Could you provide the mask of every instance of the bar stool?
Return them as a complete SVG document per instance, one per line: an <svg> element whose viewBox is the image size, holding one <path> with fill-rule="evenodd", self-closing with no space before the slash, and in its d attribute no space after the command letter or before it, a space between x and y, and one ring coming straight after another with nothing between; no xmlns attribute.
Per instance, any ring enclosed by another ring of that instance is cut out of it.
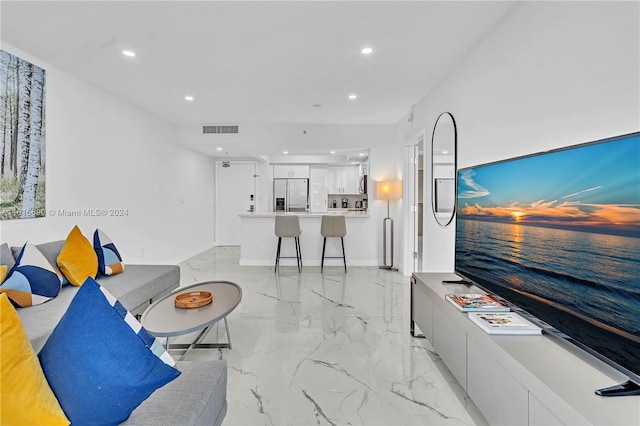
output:
<svg viewBox="0 0 640 426"><path fill-rule="evenodd" d="M301 231L298 216L275 215L275 234L278 238L277 252L274 273L279 269L279 262L281 258L293 258L293 256L287 257L281 256L281 246L282 238L288 238L293 237L295 242L298 271L301 272L302 262L299 238Z"/></svg>
<svg viewBox="0 0 640 426"><path fill-rule="evenodd" d="M343 237L346 235L346 220L344 215L323 215L321 221L321 234L324 238L323 242L323 246L321 266L321 272L322 274L324 264L326 243L328 237L329 238L340 237L342 245L342 258L344 262L344 268L346 273L347 271ZM325 258L340 258L340 256L328 257Z"/></svg>

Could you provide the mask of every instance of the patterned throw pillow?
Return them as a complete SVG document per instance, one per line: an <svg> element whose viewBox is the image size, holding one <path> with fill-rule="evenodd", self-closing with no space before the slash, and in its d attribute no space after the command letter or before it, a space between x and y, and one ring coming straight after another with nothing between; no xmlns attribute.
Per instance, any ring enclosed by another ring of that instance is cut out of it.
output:
<svg viewBox="0 0 640 426"><path fill-rule="evenodd" d="M122 262L122 258L114 243L112 241L104 232L97 228L94 234L94 248L98 258L98 269L100 273L107 275L114 275L124 271L124 265Z"/></svg>
<svg viewBox="0 0 640 426"><path fill-rule="evenodd" d="M61 288L62 282L62 278L54 268L49 263L44 256L31 242L27 242L23 247L14 265L5 281L0 286L0 292L6 294L14 305L21 307L26 307L43 303L57 296Z"/></svg>
<svg viewBox="0 0 640 426"><path fill-rule="evenodd" d="M46 380L37 357L25 333L20 318L5 294L0 294L0 375L2 382L0 389L0 423L10 425L69 425L68 421Z"/></svg>
<svg viewBox="0 0 640 426"><path fill-rule="evenodd" d="M176 378L181 373L173 367L173 360L157 339L150 335L132 315L107 291L91 278L87 278L78 291L66 312L52 333L39 354L40 361L47 380L66 414L73 424L120 424L130 416L131 412L157 389Z"/></svg>
<svg viewBox="0 0 640 426"><path fill-rule="evenodd" d="M91 244L76 225L69 234L58 256L57 261L61 271L71 284L75 286L80 286L88 277L95 278L98 270L98 261L97 256Z"/></svg>

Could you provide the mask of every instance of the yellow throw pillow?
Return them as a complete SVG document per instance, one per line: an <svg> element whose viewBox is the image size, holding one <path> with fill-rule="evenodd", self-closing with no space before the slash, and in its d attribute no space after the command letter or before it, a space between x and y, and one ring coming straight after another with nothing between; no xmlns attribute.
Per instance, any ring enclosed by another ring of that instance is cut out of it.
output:
<svg viewBox="0 0 640 426"><path fill-rule="evenodd" d="M52 391L44 375L38 359L26 335L18 314L10 302L6 294L0 294L0 369L1 373L0 398L0 425L66 425L70 423Z"/></svg>
<svg viewBox="0 0 640 426"><path fill-rule="evenodd" d="M83 236L79 228L76 225L69 234L58 256L57 261L60 270L72 285L79 286L83 284L87 277L95 278L98 270L98 261L97 256L92 245L87 238Z"/></svg>
<svg viewBox="0 0 640 426"><path fill-rule="evenodd" d="M8 272L8 266L6 265L0 265L0 284L3 283L7 276Z"/></svg>

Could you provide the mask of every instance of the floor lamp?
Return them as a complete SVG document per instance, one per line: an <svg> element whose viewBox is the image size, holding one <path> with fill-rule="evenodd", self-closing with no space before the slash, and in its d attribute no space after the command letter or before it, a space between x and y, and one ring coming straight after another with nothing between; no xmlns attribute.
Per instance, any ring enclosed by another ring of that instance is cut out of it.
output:
<svg viewBox="0 0 640 426"><path fill-rule="evenodd" d="M383 266L378 267L381 269L393 271L398 271L398 269L393 267L394 250L393 249L394 241L393 224L393 220L390 216L389 209L389 204L390 200L402 199L402 181L381 181L377 183L377 198L383 200L387 200L387 217L384 218L383 223ZM387 236L388 232L390 236L389 249L390 247L390 256L389 263L387 263ZM387 231L387 227L389 227L389 231Z"/></svg>

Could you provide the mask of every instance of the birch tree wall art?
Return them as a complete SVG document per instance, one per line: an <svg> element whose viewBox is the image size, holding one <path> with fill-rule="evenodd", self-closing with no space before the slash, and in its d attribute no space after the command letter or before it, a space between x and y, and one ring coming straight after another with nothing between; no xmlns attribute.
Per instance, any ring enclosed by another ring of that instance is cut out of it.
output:
<svg viewBox="0 0 640 426"><path fill-rule="evenodd" d="M41 217L45 216L45 70L0 49L0 220Z"/></svg>

